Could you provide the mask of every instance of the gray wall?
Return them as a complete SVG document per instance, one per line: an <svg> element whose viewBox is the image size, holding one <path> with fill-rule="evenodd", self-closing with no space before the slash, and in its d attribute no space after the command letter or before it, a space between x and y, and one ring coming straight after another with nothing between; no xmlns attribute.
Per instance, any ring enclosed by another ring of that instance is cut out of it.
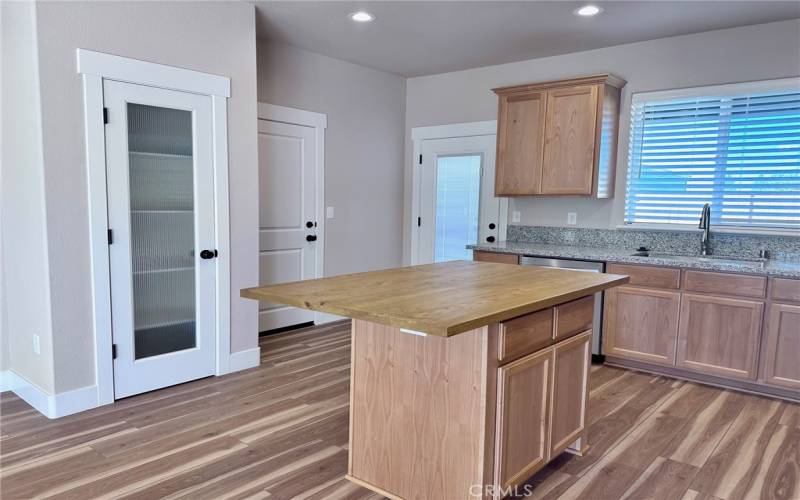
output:
<svg viewBox="0 0 800 500"><path fill-rule="evenodd" d="M231 351L241 350L257 346L257 304L239 297L239 288L257 285L257 197L256 72L254 8L252 4L232 2L43 2L37 4L37 27L39 35L39 65L42 109L48 110L43 117L43 142L53 335L54 371L54 392L59 392L94 384L94 348L92 323L87 186L85 159L81 77L76 73L75 50L82 48L227 76L231 78L231 97L228 102L231 257ZM12 326L13 335L29 346L31 329L17 330Z"/></svg>
<svg viewBox="0 0 800 500"><path fill-rule="evenodd" d="M38 78L35 9L33 2L0 2L0 16L2 20L2 95L0 99L2 122L2 160L0 172L0 204L2 255L0 298L5 309L2 324L3 369L11 369L30 382L49 392L54 391L53 354L51 327L45 204L45 176L42 152L41 114ZM33 353L32 334L40 336L40 355Z"/></svg>
<svg viewBox="0 0 800 500"><path fill-rule="evenodd" d="M400 265L402 256L403 180L403 139L405 92L405 80L401 77L288 46L258 41L258 100L264 102L328 114L325 150L325 205L335 207L335 219L326 220L325 275L332 275L391 267Z"/></svg>
<svg viewBox="0 0 800 500"><path fill-rule="evenodd" d="M556 226L565 225L568 211L578 212L578 226L603 228L614 227L623 223L630 99L633 92L649 91L787 77L800 75L800 20L780 22L649 41L589 51L436 75L412 78L407 81L405 186L407 195L404 206L405 223L404 256L409 256L408 223L410 216L411 170L411 145L410 132L413 127L496 119L497 98L491 89L495 87L600 73L612 72L627 80L622 96L615 198L608 200L593 200L577 198L512 198L509 211L518 210L522 212L521 224Z"/></svg>

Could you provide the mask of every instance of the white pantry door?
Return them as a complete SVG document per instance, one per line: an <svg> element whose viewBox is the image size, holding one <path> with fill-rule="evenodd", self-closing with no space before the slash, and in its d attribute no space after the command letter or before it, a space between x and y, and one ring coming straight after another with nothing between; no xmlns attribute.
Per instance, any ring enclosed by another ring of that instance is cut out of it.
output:
<svg viewBox="0 0 800 500"><path fill-rule="evenodd" d="M113 339L116 356L114 360L114 394L116 399L215 374L216 347L215 322L216 266L212 134L212 101L208 96L106 80L104 84L104 101L108 116L106 128L106 159L109 227L111 231L109 248Z"/></svg>
<svg viewBox="0 0 800 500"><path fill-rule="evenodd" d="M317 150L315 129L311 127L259 119L259 145L260 251L260 286L316 278L316 253L318 249L316 230L316 174L315 165ZM314 321L314 313L307 310L261 301L259 316L259 331L265 331Z"/></svg>
<svg viewBox="0 0 800 500"><path fill-rule="evenodd" d="M499 240L500 225L504 223L506 199L494 197L495 157L495 135L474 136L423 140L419 191L420 217L418 221L419 240L417 264L463 259L472 260L472 251L465 248L467 244Z"/></svg>

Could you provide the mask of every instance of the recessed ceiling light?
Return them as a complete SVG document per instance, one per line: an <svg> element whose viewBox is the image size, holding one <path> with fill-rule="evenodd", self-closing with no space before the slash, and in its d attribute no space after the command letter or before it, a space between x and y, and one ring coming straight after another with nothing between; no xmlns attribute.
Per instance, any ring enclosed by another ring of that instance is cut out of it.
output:
<svg viewBox="0 0 800 500"><path fill-rule="evenodd" d="M594 16L602 12L604 10L598 6L592 5L587 5L582 7L575 10L573 14L584 17L589 17Z"/></svg>
<svg viewBox="0 0 800 500"><path fill-rule="evenodd" d="M357 11L349 14L348 13L348 17L353 21L361 23L372 22L375 18L375 16L368 12L364 11Z"/></svg>

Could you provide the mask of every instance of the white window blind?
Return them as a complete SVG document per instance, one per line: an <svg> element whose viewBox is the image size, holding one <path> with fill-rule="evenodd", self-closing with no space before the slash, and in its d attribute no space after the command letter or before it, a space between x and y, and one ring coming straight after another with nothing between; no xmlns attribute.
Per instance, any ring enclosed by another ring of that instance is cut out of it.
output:
<svg viewBox="0 0 800 500"><path fill-rule="evenodd" d="M704 203L712 203L712 225L775 228L800 228L800 78L633 95L625 215L625 224L648 223L697 224Z"/></svg>

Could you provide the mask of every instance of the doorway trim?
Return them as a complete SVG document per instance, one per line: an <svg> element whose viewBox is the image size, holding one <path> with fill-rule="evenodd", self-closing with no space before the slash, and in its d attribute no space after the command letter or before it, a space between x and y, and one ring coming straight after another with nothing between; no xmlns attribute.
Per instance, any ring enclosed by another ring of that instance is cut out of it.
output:
<svg viewBox="0 0 800 500"><path fill-rule="evenodd" d="M216 261L216 375L222 375L230 372L230 255L227 114L227 99L230 95L230 79L226 77L78 48L76 52L77 72L82 76L85 141L89 207L90 248L95 368L97 399L95 404L82 409L114 403L114 379L112 353L113 336L111 317L110 265L109 259L105 140L105 127L103 117L103 79L112 80L209 96L212 102L212 152L214 168L215 238L219 255Z"/></svg>
<svg viewBox="0 0 800 500"><path fill-rule="evenodd" d="M327 114L262 102L258 102L257 119L309 127L315 129L316 155L314 162L314 167L316 178L315 201L315 218L317 222L317 249L315 257L315 278L324 277L325 229L326 211L324 189L325 157L325 131L327 127ZM324 323L341 319L337 316L319 312L314 312L314 320L316 324Z"/></svg>
<svg viewBox="0 0 800 500"><path fill-rule="evenodd" d="M411 215L409 220L410 246L410 265L418 265L419 228L416 222L420 216L421 175L420 168L422 164L421 159L423 144L423 140L456 138L491 135L497 135L497 120L489 120L488 121L468 122L433 126L415 127L411 129L412 149L412 166ZM498 229L498 236L501 241L506 238L508 204L501 204L501 211Z"/></svg>

